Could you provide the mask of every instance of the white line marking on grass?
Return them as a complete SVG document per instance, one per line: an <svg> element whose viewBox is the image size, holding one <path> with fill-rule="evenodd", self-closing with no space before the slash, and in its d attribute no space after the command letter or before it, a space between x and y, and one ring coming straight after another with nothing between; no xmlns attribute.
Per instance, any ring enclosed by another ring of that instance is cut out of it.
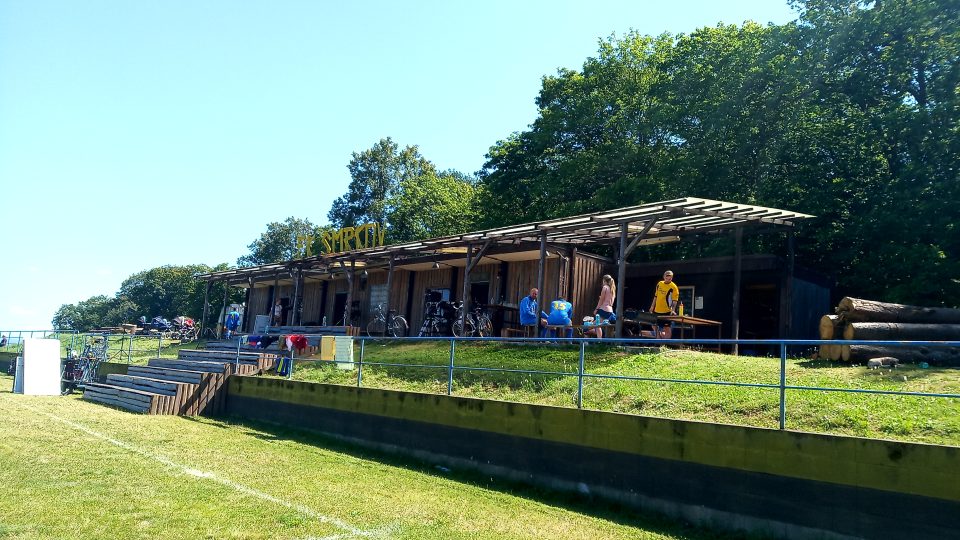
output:
<svg viewBox="0 0 960 540"><path fill-rule="evenodd" d="M354 527L343 521L333 517L324 515L306 506L289 502L263 492L218 476L212 472L202 471L179 464L164 456L155 454L131 444L119 440L93 430L83 425L47 412L35 409L26 405L18 404L31 411L62 423L96 438L101 439L121 448L159 462L169 468L187 475L215 482L239 492L283 506L324 523L333 525L346 533L318 538L311 537L307 540L335 540L358 537L381 537L394 532L395 527L367 531Z"/></svg>

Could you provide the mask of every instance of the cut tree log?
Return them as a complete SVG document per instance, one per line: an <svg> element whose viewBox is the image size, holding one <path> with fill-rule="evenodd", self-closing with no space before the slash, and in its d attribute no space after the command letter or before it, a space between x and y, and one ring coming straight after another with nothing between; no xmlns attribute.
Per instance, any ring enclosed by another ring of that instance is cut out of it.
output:
<svg viewBox="0 0 960 540"><path fill-rule="evenodd" d="M828 345L821 345L819 350L819 354L820 358L828 360L835 361L840 360L841 354L841 350L840 345L826 344Z"/></svg>
<svg viewBox="0 0 960 540"><path fill-rule="evenodd" d="M926 362L931 365L950 366L960 366L960 347L890 347L859 345L851 345L843 351L843 361L865 362L875 358L890 357L896 358L902 362L913 363Z"/></svg>
<svg viewBox="0 0 960 540"><path fill-rule="evenodd" d="M840 302L836 310L847 322L880 322L903 323L929 323L960 324L960 309L923 307L874 301L848 297L844 297Z"/></svg>
<svg viewBox="0 0 960 540"><path fill-rule="evenodd" d="M820 319L819 328L820 339L825 340L835 339L841 335L838 327L841 323L841 318L837 315L827 314Z"/></svg>
<svg viewBox="0 0 960 540"><path fill-rule="evenodd" d="M879 340L900 341L904 340L917 341L960 341L960 324L929 324L895 323L859 322L848 324L843 330L843 340Z"/></svg>

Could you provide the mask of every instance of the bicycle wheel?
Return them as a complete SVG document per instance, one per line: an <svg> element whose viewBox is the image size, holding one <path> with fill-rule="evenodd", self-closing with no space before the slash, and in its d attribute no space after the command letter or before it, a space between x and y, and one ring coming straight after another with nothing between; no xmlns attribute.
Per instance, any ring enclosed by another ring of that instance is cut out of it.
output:
<svg viewBox="0 0 960 540"><path fill-rule="evenodd" d="M489 337L493 335L493 327L492 322L487 316L482 316L478 322L478 335L481 337Z"/></svg>
<svg viewBox="0 0 960 540"><path fill-rule="evenodd" d="M399 316L395 316L391 322L390 335L393 337L401 337L406 336L408 325L406 321L403 317Z"/></svg>
<svg viewBox="0 0 960 540"><path fill-rule="evenodd" d="M384 327L383 322L379 319L372 319L368 324L366 328L366 334L371 337L384 335Z"/></svg>
<svg viewBox="0 0 960 540"><path fill-rule="evenodd" d="M451 332L454 337L470 337L474 335L475 331L475 327L472 322L473 321L468 320L465 329L461 320L457 319L451 326Z"/></svg>

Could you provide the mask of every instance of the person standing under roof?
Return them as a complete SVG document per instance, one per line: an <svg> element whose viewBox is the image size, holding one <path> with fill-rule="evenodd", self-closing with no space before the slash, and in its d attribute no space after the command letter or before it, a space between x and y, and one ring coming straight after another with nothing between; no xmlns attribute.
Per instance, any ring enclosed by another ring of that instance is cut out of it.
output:
<svg viewBox="0 0 960 540"><path fill-rule="evenodd" d="M663 275L663 280L658 283L655 289L655 293L649 311L653 314L658 316L675 315L676 306L679 296L679 290L677 286L673 281L674 274L671 270L667 270ZM672 323L664 321L663 323L658 322L658 336L667 339L671 338L672 332Z"/></svg>
<svg viewBox="0 0 960 540"><path fill-rule="evenodd" d="M230 339L233 333L237 331L240 321L240 315L235 307L231 307L231 309L225 318L226 336L227 339Z"/></svg>

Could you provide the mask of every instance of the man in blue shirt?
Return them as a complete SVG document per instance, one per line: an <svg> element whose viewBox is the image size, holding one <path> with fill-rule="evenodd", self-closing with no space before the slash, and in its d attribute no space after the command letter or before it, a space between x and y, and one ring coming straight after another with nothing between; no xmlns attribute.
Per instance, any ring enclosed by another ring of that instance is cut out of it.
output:
<svg viewBox="0 0 960 540"><path fill-rule="evenodd" d="M231 308L225 319L226 333L226 338L229 339L239 326L240 318L240 314L235 308Z"/></svg>
<svg viewBox="0 0 960 540"><path fill-rule="evenodd" d="M535 328L539 325L538 316L538 305L537 301L538 293L538 288L532 288L528 296L523 297L519 304L519 313L520 323L526 331L526 335L536 337L536 332Z"/></svg>

